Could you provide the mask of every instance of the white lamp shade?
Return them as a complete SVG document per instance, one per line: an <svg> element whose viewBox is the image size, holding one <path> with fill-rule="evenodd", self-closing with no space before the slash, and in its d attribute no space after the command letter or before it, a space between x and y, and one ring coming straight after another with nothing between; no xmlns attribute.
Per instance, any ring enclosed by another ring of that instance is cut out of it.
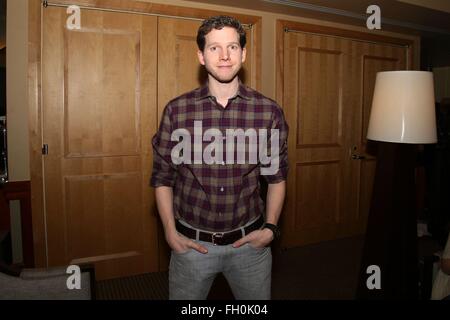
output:
<svg viewBox="0 0 450 320"><path fill-rule="evenodd" d="M367 135L367 139L379 141L403 143L414 143L421 144L437 142L433 77L432 72L416 71L390 71L377 73L373 99Z"/></svg>

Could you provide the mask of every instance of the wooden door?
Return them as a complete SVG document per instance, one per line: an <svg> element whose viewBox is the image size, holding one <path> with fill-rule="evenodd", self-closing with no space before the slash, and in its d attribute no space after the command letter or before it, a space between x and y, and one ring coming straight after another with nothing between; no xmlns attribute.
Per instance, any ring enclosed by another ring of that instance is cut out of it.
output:
<svg viewBox="0 0 450 320"><path fill-rule="evenodd" d="M363 233L367 217L374 171L375 158L366 154L367 145L365 139L376 71L404 69L406 65L407 48L366 42L336 37L298 32L284 32L284 79L283 106L290 129L288 144L290 171L288 182L287 200L281 222L283 226L282 246L289 247L330 240Z"/></svg>
<svg viewBox="0 0 450 320"><path fill-rule="evenodd" d="M182 94L192 90L204 84L207 79L207 74L203 67L199 62L197 56L198 47L196 41L197 32L202 22L183 19L160 17L158 23L158 118L160 118L167 103L172 99ZM255 88L256 84L254 75L252 43L252 33L250 28L245 27L247 38L246 48L247 52L246 60L239 74L240 79L249 86ZM165 241L162 227L159 225L158 229L159 233L160 247L160 269L164 270L167 269L170 250Z"/></svg>
<svg viewBox="0 0 450 320"><path fill-rule="evenodd" d="M157 125L156 79L157 43L157 18L140 15L82 10L80 30L69 30L65 28L67 17L65 8L49 7L43 11L42 82L43 129L43 143L48 145L48 154L44 156L45 202L48 266L87 263L95 263L97 278L103 279L154 271L158 271L158 249L156 227L156 213L153 196L149 186L152 158L150 138L155 133Z"/></svg>

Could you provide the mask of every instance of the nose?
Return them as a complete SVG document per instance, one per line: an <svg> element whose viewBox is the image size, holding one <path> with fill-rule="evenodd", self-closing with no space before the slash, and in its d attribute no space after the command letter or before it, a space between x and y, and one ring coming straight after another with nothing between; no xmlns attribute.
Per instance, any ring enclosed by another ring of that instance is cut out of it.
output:
<svg viewBox="0 0 450 320"><path fill-rule="evenodd" d="M221 60L225 60L225 61L229 60L230 56L229 52L226 48L225 50L221 50L220 58Z"/></svg>

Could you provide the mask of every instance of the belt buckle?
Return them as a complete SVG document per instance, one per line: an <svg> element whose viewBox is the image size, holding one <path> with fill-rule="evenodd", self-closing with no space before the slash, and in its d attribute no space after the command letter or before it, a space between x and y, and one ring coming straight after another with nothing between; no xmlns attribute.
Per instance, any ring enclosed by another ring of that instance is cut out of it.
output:
<svg viewBox="0 0 450 320"><path fill-rule="evenodd" d="M222 239L224 235L224 233L222 232L216 232L212 234L212 241L213 245L216 245L214 246L218 245L215 241L217 236L218 239Z"/></svg>

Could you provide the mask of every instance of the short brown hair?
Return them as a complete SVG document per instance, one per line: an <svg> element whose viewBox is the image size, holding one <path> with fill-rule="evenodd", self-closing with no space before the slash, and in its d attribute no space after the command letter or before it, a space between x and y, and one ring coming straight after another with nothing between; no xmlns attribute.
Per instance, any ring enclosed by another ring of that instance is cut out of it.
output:
<svg viewBox="0 0 450 320"><path fill-rule="evenodd" d="M205 46L205 36L213 29L221 30L224 27L230 27L234 28L237 32L239 36L239 41L241 48L244 48L246 43L246 34L244 29L242 25L238 20L234 18L229 16L222 15L218 16L211 17L203 21L202 25L199 27L197 35L197 43L199 50L203 51Z"/></svg>

